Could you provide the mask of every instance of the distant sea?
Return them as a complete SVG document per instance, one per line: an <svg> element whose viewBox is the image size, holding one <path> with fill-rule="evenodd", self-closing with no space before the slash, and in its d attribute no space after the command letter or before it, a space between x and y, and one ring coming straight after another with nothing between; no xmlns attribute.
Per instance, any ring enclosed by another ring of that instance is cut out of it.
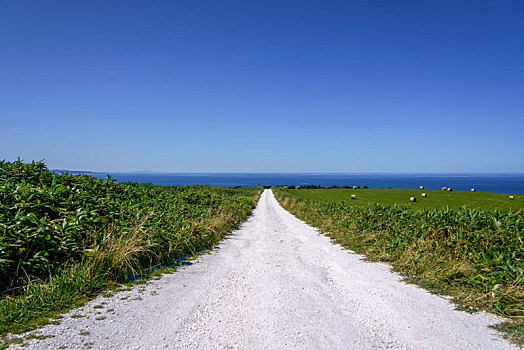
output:
<svg viewBox="0 0 524 350"><path fill-rule="evenodd" d="M355 186L374 188L418 188L423 185L426 189L440 189L444 186L459 190L469 191L472 187L481 192L491 192L524 194L524 174L401 174L383 173L339 174L289 173L165 173L143 172L134 172L130 173L111 173L112 178L121 182L129 181L141 183L150 183L162 185L185 185L202 184L218 186L254 186L261 185L266 186L289 185L295 186L318 185L329 187L334 185L341 186ZM108 173L68 171L75 174L84 173L100 178L106 178ZM55 170L55 172L62 172L65 170Z"/></svg>

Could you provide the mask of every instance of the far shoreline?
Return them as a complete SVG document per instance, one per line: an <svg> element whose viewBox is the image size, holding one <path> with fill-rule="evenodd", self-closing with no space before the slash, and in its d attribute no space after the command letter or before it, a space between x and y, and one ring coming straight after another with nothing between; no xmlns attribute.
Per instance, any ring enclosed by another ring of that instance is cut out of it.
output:
<svg viewBox="0 0 524 350"><path fill-rule="evenodd" d="M524 194L524 173L219 173L159 172L113 172L75 171L59 169L51 170L57 173L84 174L104 179L109 175L114 180L120 182L133 182L172 186L177 185L193 185L197 184L228 187L271 186L318 186L327 187L358 186L372 188L410 188L414 189L423 186L428 189L439 189L444 186L451 187L459 191L469 191L473 188L480 192L487 192L517 194Z"/></svg>

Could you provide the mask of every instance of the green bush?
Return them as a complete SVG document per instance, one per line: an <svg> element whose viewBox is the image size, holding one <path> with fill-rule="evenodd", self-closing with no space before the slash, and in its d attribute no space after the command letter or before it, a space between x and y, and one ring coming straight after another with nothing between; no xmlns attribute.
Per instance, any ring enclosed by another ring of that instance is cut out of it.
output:
<svg viewBox="0 0 524 350"><path fill-rule="evenodd" d="M161 186L149 184L119 183L109 179L103 180L84 175L56 174L48 170L42 162L23 163L19 160L14 162L0 161L0 292L15 291L34 279L45 280L66 262L80 262L93 255L105 255L110 272L116 277L125 278L130 273L158 264L164 263L195 252L216 242L220 236L238 224L253 209L255 197L261 191L257 188L225 188L206 186ZM223 218L224 223L218 232L205 221L216 221L216 217Z"/></svg>

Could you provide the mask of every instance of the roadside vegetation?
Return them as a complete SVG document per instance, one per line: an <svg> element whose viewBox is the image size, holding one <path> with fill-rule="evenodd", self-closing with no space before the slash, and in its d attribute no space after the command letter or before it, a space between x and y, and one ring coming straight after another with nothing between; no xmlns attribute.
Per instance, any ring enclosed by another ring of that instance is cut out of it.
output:
<svg viewBox="0 0 524 350"><path fill-rule="evenodd" d="M249 215L261 193L261 188L230 188L206 186L166 186L132 183L119 183L109 179L103 180L84 175L56 174L48 170L43 162L23 163L19 160L14 162L0 161L0 337L10 332L23 332L48 322L65 310L82 304L104 289L149 273L158 267L174 264L216 244L223 236L236 227Z"/></svg>
<svg viewBox="0 0 524 350"><path fill-rule="evenodd" d="M500 193L480 192L452 191L420 189L301 189L288 189L289 193L298 198L326 202L339 203L343 202L351 206L356 206L365 207L370 204L393 205L405 205L412 210L431 209L444 209L448 207L451 209L459 209L464 206L469 208L473 208L505 210L511 210L515 211L524 209L524 195L513 195L514 199L509 199L509 194ZM417 202L410 202L410 197L415 197ZM357 197L351 201L350 194L354 194ZM422 193L426 193L427 197L422 197Z"/></svg>
<svg viewBox="0 0 524 350"><path fill-rule="evenodd" d="M442 208L440 204L431 209L412 210L419 202L408 205L385 205L376 203L389 203L399 193L404 204L406 194L413 196L414 190L398 191L376 190L363 205L354 204L358 198L363 198L369 189L357 191L357 199L349 199L354 190L289 190L282 188L274 188L275 196L283 207L301 219L325 232L337 242L358 253L364 254L369 260L387 262L397 271L405 276L407 281L418 284L434 293L452 295L459 308L467 311L484 310L513 320L495 327L517 344L524 345L524 213L521 206L516 209L508 209L495 200L491 210L488 196L471 208L463 207L458 209ZM380 191L386 191L383 199L379 198ZM345 199L341 200L340 194L344 194ZM424 191L433 196L432 191ZM476 196L482 193L469 193ZM445 193L454 195L459 192Z"/></svg>

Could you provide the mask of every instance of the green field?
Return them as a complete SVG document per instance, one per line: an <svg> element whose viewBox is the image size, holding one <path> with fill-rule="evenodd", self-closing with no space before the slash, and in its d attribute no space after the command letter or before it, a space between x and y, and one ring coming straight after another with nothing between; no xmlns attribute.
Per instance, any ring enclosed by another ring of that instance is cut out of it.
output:
<svg viewBox="0 0 524 350"><path fill-rule="evenodd" d="M326 202L344 203L348 205L357 206L367 206L368 204L399 205L406 205L415 210L424 209L440 209L448 207L451 209L457 209L464 206L471 208L475 208L505 210L510 210L515 211L524 209L524 195L515 195L513 200L509 200L509 194L498 193L454 191L409 189L298 189L289 189L289 193L301 199L305 199ZM355 194L357 199L350 199L350 194ZM416 197L416 202L410 202L410 197ZM427 193L427 199L421 196L422 193Z"/></svg>

